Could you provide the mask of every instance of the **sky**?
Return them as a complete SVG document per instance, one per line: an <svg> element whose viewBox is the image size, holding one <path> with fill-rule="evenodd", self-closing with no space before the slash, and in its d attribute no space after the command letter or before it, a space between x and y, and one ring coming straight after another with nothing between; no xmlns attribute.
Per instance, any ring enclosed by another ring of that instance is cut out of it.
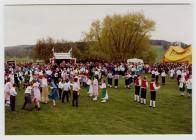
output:
<svg viewBox="0 0 196 140"><path fill-rule="evenodd" d="M106 15L121 14L125 14L128 12L143 12L146 18L153 20L156 22L155 30L151 32L151 39L156 39L165 40L173 42L177 41L179 42L183 42L188 44L192 44L193 26L193 20L192 5L31 5L21 6L4 6L4 46L26 45L30 45L35 44L38 39L44 38L51 37L58 40L77 41L81 40L83 32L88 32L91 24L93 20L97 19L102 20Z"/></svg>

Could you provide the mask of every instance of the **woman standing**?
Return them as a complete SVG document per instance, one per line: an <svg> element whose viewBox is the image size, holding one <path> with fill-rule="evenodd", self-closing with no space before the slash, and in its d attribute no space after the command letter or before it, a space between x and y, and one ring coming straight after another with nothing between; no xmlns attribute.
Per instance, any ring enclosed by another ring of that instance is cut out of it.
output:
<svg viewBox="0 0 196 140"><path fill-rule="evenodd" d="M56 105L56 101L58 98L58 88L54 82L54 81L49 80L49 83L51 90L48 96L50 100L51 99L53 102L53 107L57 106Z"/></svg>
<svg viewBox="0 0 196 140"><path fill-rule="evenodd" d="M94 97L93 100L96 101L98 96L98 79L97 81L96 77L94 77L93 84L93 93Z"/></svg>
<svg viewBox="0 0 196 140"><path fill-rule="evenodd" d="M34 81L33 84L34 82L33 87L33 99L32 99L35 104L35 108L37 108L37 111L40 111L40 103L41 99L40 90L39 88L40 84L39 83Z"/></svg>

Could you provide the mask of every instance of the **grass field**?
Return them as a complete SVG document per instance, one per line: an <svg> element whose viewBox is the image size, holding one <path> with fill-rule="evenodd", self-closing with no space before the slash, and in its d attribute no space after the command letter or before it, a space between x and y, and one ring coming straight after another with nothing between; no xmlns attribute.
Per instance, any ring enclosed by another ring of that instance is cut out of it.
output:
<svg viewBox="0 0 196 140"><path fill-rule="evenodd" d="M5 135L61 135L84 134L192 134L192 98L187 96L183 97L179 95L177 84L175 79L171 80L166 78L166 85L161 87L161 88L157 93L157 97L156 108L149 108L149 91L147 95L147 105L140 104L133 101L133 89L124 89L124 80L121 79L119 88L117 89L112 88L108 89L109 99L109 103L102 103L99 101L93 101L87 96L85 88L80 91L79 103L79 107L77 108L72 107L71 104L62 104L59 100L57 103L57 107L52 109L51 104L41 104L41 111L37 112L34 110L30 112L21 109L23 102L23 89L18 94L16 104L16 112L11 112L9 108L5 108Z"/></svg>

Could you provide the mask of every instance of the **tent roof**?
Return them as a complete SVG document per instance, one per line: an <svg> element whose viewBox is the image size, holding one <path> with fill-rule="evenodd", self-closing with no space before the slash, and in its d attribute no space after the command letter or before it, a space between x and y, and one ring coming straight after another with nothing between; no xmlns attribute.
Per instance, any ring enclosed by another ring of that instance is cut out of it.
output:
<svg viewBox="0 0 196 140"><path fill-rule="evenodd" d="M192 60L192 45L190 45L186 48L185 49L179 46L170 46L170 47L167 51L164 56L164 61L167 62L179 62L188 61L190 64Z"/></svg>

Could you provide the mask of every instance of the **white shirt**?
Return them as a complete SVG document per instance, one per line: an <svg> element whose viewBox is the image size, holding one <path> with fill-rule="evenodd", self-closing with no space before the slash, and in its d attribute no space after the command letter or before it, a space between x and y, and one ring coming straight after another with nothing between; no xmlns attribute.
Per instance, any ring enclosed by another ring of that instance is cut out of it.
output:
<svg viewBox="0 0 196 140"><path fill-rule="evenodd" d="M5 85L5 92L10 92L10 90L12 87L12 83L11 82L7 82Z"/></svg>
<svg viewBox="0 0 196 140"><path fill-rule="evenodd" d="M32 91L32 87L30 86L29 86L25 89L25 93L30 93L30 95Z"/></svg>
<svg viewBox="0 0 196 140"><path fill-rule="evenodd" d="M185 79L183 78L179 80L180 84L179 82L179 87L182 88L183 88L183 87L185 83Z"/></svg>
<svg viewBox="0 0 196 140"><path fill-rule="evenodd" d="M48 85L47 79L45 78L43 78L41 82L42 84L41 83L42 87L47 87Z"/></svg>
<svg viewBox="0 0 196 140"><path fill-rule="evenodd" d="M64 86L64 91L69 91L70 89L70 83L68 82L69 83L65 83Z"/></svg>
<svg viewBox="0 0 196 140"><path fill-rule="evenodd" d="M58 84L58 88L62 88L61 89L64 87L64 83L60 82Z"/></svg>
<svg viewBox="0 0 196 140"><path fill-rule="evenodd" d="M184 72L182 72L181 75L184 79L186 75L186 73Z"/></svg>
<svg viewBox="0 0 196 140"><path fill-rule="evenodd" d="M187 82L187 89L192 89L192 79L188 79Z"/></svg>
<svg viewBox="0 0 196 140"><path fill-rule="evenodd" d="M157 71L155 71L155 75L158 76L159 74L159 72Z"/></svg>
<svg viewBox="0 0 196 140"><path fill-rule="evenodd" d="M92 83L93 82L89 79L88 78L87 85L91 85Z"/></svg>
<svg viewBox="0 0 196 140"><path fill-rule="evenodd" d="M176 73L178 74L176 75L181 75L181 71L179 70L178 69Z"/></svg>
<svg viewBox="0 0 196 140"><path fill-rule="evenodd" d="M106 84L105 83L101 83L103 84L100 86L101 89L106 88Z"/></svg>
<svg viewBox="0 0 196 140"><path fill-rule="evenodd" d="M47 70L46 73L47 75L51 75L52 73L52 71L51 70Z"/></svg>
<svg viewBox="0 0 196 140"><path fill-rule="evenodd" d="M108 73L108 78L112 78L112 76L113 78L112 73Z"/></svg>
<svg viewBox="0 0 196 140"><path fill-rule="evenodd" d="M166 77L166 73L164 72L162 72L161 75L162 77Z"/></svg>
<svg viewBox="0 0 196 140"><path fill-rule="evenodd" d="M17 93L14 87L13 86L10 90L10 95L15 96L17 95Z"/></svg>
<svg viewBox="0 0 196 140"><path fill-rule="evenodd" d="M79 87L78 83L74 82L73 87L73 91L79 91L80 87Z"/></svg>
<svg viewBox="0 0 196 140"><path fill-rule="evenodd" d="M174 73L174 70L172 68L170 71L170 77L173 77Z"/></svg>

